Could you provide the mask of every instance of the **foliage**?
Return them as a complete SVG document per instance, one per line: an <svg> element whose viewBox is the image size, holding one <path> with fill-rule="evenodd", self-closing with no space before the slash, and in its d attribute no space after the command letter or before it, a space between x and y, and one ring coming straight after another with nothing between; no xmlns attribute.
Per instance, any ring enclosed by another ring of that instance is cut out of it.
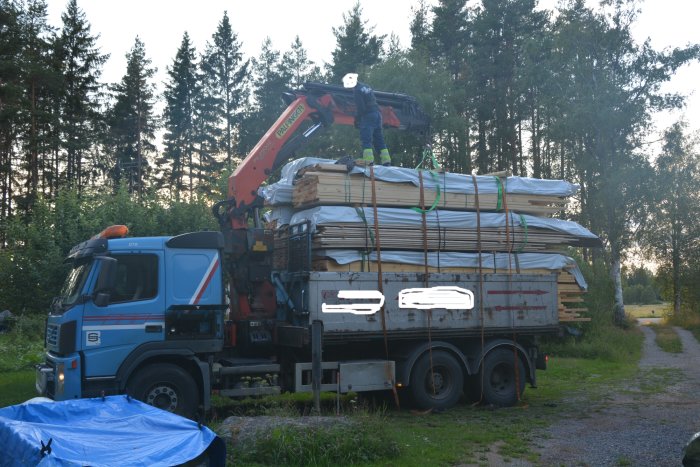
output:
<svg viewBox="0 0 700 467"><path fill-rule="evenodd" d="M155 69L151 68L151 60L146 57L145 44L137 37L131 50L126 56L127 62L127 70L121 82L112 87L115 102L108 112L108 127L107 144L114 159L106 169L113 181L115 188L125 179L130 191L140 194L144 191L144 182L151 170L148 156L156 152L154 141L157 122L154 113L154 85L151 81L155 73Z"/></svg>
<svg viewBox="0 0 700 467"><path fill-rule="evenodd" d="M226 11L224 15L212 37L212 42L207 44L204 54L200 63L204 85L203 94L211 98L206 100L200 108L201 113L207 108L213 109L213 128L219 129L219 140L214 143L225 153L227 165L230 169L236 149L236 133L241 131L243 108L248 96L247 83L249 79L249 60L244 60L239 41L231 25Z"/></svg>
<svg viewBox="0 0 700 467"><path fill-rule="evenodd" d="M380 62L380 55L382 51L385 36L377 36L373 34L373 27L369 27L362 17L362 9L358 0L350 11L343 15L343 25L332 29L336 39L336 46L332 53L332 60L328 68L329 81L339 82L346 73L352 72L356 73Z"/></svg>
<svg viewBox="0 0 700 467"><path fill-rule="evenodd" d="M668 128L664 134L664 142L661 155L656 159L656 173L654 189L655 199L653 216L643 233L643 240L654 257L660 264L663 271L661 277L667 280L667 286L670 290L674 313L680 313L683 296L686 288L695 288L693 261L697 258L700 250L700 193L697 189L700 178L700 138L696 135L688 135L687 124L680 120Z"/></svg>
<svg viewBox="0 0 700 467"><path fill-rule="evenodd" d="M61 263L71 247L91 237L109 225L126 224L132 236L172 235L205 229L218 230L215 220L210 210L211 200L202 197L186 202L177 202L167 205L155 194L145 192L139 204L126 185L122 184L116 193L86 194L79 198L76 190L62 190L53 204L42 198L37 201L30 223L17 217L8 224L8 247L0 251L0 303L0 309L9 309L14 313L34 313L47 309L52 297L56 295L62 283L66 267Z"/></svg>
<svg viewBox="0 0 700 467"><path fill-rule="evenodd" d="M0 333L0 373L30 369L36 364L43 360L43 342L45 318L41 316L35 316L24 314L16 317L11 320L7 332Z"/></svg>

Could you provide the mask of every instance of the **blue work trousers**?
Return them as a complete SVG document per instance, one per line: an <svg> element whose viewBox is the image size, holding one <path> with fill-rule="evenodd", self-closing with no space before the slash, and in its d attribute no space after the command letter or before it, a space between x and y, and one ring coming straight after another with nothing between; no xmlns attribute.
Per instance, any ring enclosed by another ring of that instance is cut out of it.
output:
<svg viewBox="0 0 700 467"><path fill-rule="evenodd" d="M387 148L383 135L381 114L378 110L367 113L361 117L359 127L361 144L363 149L370 149L373 147L378 151L380 151Z"/></svg>

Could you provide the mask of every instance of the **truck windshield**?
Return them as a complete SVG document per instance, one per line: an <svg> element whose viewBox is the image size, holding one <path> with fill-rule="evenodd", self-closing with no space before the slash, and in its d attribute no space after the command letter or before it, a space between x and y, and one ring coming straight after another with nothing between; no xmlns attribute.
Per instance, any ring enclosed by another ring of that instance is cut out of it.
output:
<svg viewBox="0 0 700 467"><path fill-rule="evenodd" d="M92 265L92 261L84 261L82 262L74 263L62 287L57 305L63 310L75 304L79 297L80 297Z"/></svg>

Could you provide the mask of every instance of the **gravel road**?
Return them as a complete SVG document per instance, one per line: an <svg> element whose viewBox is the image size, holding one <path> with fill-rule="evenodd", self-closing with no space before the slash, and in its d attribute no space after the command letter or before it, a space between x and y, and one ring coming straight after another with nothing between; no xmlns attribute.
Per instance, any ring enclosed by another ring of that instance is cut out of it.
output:
<svg viewBox="0 0 700 467"><path fill-rule="evenodd" d="M700 345L690 332L679 328L674 328L683 342L683 353L672 354L661 351L655 343L655 332L647 326L642 326L645 338L642 358L640 364L640 377L635 381L629 381L597 397L581 401L581 410L557 422L535 436L536 443L541 465L586 466L681 466L682 449L691 436L700 430Z"/></svg>

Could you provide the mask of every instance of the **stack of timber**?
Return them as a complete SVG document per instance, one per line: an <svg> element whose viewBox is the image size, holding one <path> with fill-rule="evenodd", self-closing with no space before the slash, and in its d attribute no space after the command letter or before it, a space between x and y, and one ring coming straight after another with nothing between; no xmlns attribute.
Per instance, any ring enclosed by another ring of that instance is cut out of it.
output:
<svg viewBox="0 0 700 467"><path fill-rule="evenodd" d="M491 176L472 177L458 174L421 172L409 169L376 167L371 180L369 168L349 170L345 166L324 162L307 163L297 159L283 169L283 180L264 195L269 205L273 206L271 218L276 222L274 268L283 270L289 266L288 225L308 220L312 233L312 269L318 271L345 272L370 272L378 270L378 264L372 258L380 239L383 272L431 272L477 274L481 271L471 262L444 262L446 255L510 255L521 257L531 255L543 258L564 257L558 253L568 247L600 246L598 237L577 224L548 217L565 207L568 197L576 192L577 187L562 181L525 179L518 177L499 178ZM557 274L559 316L560 322L589 321L580 314L587 310L580 306L587 286L574 261L566 256L568 263L545 267L529 265L510 267L507 262L482 273ZM407 259L410 254L436 254L438 260L426 266L423 260ZM328 251L357 254L358 260L339 259Z"/></svg>
<svg viewBox="0 0 700 467"><path fill-rule="evenodd" d="M320 205L366 205L372 203L372 190L370 178L361 173L347 173L345 166L333 164L317 164L300 170L301 177L294 186L292 203L296 209L303 209ZM565 208L567 201L566 197L545 194L529 193L507 194L507 208L511 211L543 216L553 214ZM411 207L420 205L420 189L410 182L391 182L376 180L375 185L376 206ZM477 210L477 198L475 194L450 191L444 188L440 190L424 189L423 202L428 208L434 204L440 209L459 210ZM478 197L479 209L483 211L492 211L503 210L503 193L480 193Z"/></svg>

